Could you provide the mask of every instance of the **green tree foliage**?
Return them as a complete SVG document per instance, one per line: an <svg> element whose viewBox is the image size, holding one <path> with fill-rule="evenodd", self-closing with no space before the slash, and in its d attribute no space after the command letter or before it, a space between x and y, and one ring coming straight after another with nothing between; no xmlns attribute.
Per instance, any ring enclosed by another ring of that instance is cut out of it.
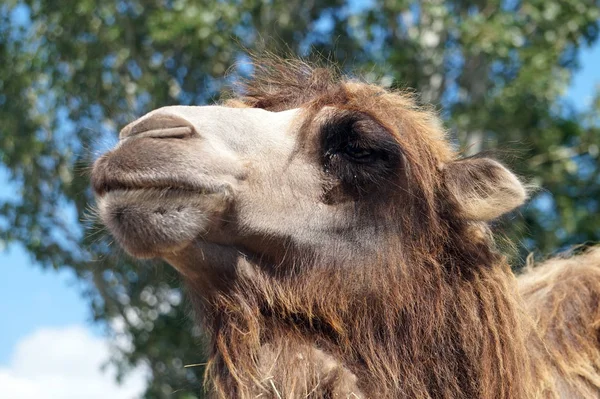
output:
<svg viewBox="0 0 600 399"><path fill-rule="evenodd" d="M205 104L218 98L228 67L245 58L245 49L262 50L265 43L285 44L287 50L301 55L321 54L385 87L412 87L422 94L422 100L443 108L444 121L466 154L500 148L499 155L529 181L540 187L522 212L505 220L500 226L517 243L521 254L533 251L548 253L582 242L600 240L599 100L582 114L560 99L578 65L578 49L595 43L599 31L600 2L588 0L469 1L331 0L312 2L297 0L198 0L75 0L68 2L53 0L6 1L0 4L0 162L19 189L18 198L0 202L0 238L5 242L21 242L41 265L73 269L88 285L87 295L95 317L131 341L131 345L116 346L114 360L123 373L137 364L147 364L152 372L146 397L199 397L202 371L201 336L186 316L176 273L158 262L143 265L122 255L90 215L91 196L87 171L94 156L114 138L119 128L150 109L171 104Z"/></svg>

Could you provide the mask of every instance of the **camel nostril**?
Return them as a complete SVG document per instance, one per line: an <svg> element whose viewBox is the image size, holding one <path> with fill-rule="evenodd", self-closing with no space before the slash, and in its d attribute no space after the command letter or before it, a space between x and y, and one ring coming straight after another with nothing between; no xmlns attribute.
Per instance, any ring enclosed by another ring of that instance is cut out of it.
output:
<svg viewBox="0 0 600 399"><path fill-rule="evenodd" d="M123 223L126 215L126 208L124 207L118 207L118 208L114 210L114 217L119 223Z"/></svg>
<svg viewBox="0 0 600 399"><path fill-rule="evenodd" d="M151 115L140 119L128 125L120 131L120 139L136 136L140 138L144 137L159 138L177 138L182 139L192 137L195 133L194 128L184 119L174 115L156 114Z"/></svg>

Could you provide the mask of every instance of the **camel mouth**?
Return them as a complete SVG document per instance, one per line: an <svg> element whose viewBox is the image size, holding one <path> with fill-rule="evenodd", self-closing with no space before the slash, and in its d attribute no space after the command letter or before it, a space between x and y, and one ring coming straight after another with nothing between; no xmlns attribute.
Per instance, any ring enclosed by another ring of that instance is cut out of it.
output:
<svg viewBox="0 0 600 399"><path fill-rule="evenodd" d="M95 162L91 175L91 185L96 198L99 218L119 244L130 254L139 258L159 257L166 253L172 253L180 250L199 237L206 237L215 225L231 200L233 189L232 180L220 175L214 176L204 173L199 173L182 167L184 155L174 153L168 157L157 155L152 147L155 143L142 139L131 143L103 156ZM136 154L137 158L126 157L127 152Z"/></svg>
<svg viewBox="0 0 600 399"><path fill-rule="evenodd" d="M208 175L193 173L181 167L181 157L161 158L149 144L143 140L138 140L133 143L106 154L97 160L93 166L91 176L91 186L97 198L101 198L112 192L161 192L203 195L213 194L227 190L226 184ZM140 154L134 161L128 161L125 155L129 151Z"/></svg>
<svg viewBox="0 0 600 399"><path fill-rule="evenodd" d="M135 176L125 178L121 180L113 179L94 179L93 186L94 193L100 198L110 193L127 192L143 192L163 194L188 194L207 195L214 194L222 190L218 187L213 187L215 184L186 181L162 181L155 179L146 181L142 178L137 178Z"/></svg>

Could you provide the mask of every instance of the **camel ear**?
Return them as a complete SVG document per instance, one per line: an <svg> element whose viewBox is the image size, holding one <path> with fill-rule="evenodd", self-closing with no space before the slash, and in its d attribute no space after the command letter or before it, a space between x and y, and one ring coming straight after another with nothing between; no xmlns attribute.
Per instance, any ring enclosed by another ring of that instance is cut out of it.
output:
<svg viewBox="0 0 600 399"><path fill-rule="evenodd" d="M497 161L487 158L470 158L452 162L444 166L443 171L447 187L450 193L454 198L459 207L460 213L466 218L471 220L486 221L496 218L510 211L523 204L528 196L526 190L517 177Z"/></svg>

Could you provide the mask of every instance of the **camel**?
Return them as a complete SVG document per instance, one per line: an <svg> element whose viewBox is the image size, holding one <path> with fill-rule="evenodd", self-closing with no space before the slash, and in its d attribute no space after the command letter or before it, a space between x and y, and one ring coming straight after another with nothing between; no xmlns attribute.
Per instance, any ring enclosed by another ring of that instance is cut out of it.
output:
<svg viewBox="0 0 600 399"><path fill-rule="evenodd" d="M205 386L211 396L221 398L587 398L600 397L600 353L599 349L600 247L570 258L557 258L529 268L517 278L496 245L488 223L523 204L529 196L523 182L498 161L482 156L460 158L433 109L418 105L413 95L389 90L298 61L267 59L256 62L253 77L242 83L241 94L214 106L168 106L153 111L122 128L118 145L95 162L91 176L101 219L123 248L135 258L163 258L181 274L199 322L210 339Z"/></svg>

